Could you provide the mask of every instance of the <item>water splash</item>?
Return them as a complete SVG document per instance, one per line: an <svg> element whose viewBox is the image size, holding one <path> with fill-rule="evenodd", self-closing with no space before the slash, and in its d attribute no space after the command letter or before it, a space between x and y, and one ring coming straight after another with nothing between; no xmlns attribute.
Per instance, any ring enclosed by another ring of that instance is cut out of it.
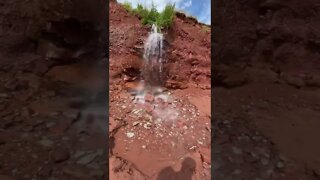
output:
<svg viewBox="0 0 320 180"><path fill-rule="evenodd" d="M144 45L144 65L142 73L144 79L147 86L161 86L163 82L163 76L164 78L163 69L163 34L158 32L157 27L156 25L152 25L152 28L150 33Z"/></svg>

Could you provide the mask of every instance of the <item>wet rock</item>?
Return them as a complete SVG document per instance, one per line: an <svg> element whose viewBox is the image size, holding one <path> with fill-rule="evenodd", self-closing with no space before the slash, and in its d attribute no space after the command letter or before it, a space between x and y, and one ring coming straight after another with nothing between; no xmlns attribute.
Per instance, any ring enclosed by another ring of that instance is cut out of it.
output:
<svg viewBox="0 0 320 180"><path fill-rule="evenodd" d="M57 148L59 149L55 149L52 153L51 156L52 160L56 163L58 163L68 160L70 156L69 151L65 148Z"/></svg>
<svg viewBox="0 0 320 180"><path fill-rule="evenodd" d="M97 153L91 153L89 154L88 154L84 156L81 157L77 162L77 164L85 165L88 164L94 160L99 154Z"/></svg>
<svg viewBox="0 0 320 180"><path fill-rule="evenodd" d="M73 156L74 159L77 159L81 157L87 153L85 152L87 151L77 150Z"/></svg>

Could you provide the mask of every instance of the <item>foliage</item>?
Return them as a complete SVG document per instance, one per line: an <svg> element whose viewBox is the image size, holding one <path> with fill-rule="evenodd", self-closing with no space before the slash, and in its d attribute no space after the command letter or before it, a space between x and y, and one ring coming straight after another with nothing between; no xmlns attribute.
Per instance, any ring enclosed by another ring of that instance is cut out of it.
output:
<svg viewBox="0 0 320 180"><path fill-rule="evenodd" d="M126 2L123 5L126 10L131 13L138 14L141 18L141 23L144 25L150 25L155 24L159 29L168 28L172 26L175 14L175 4L167 4L162 12L158 12L155 5L152 2L152 5L150 9L148 9L142 5L140 4L137 5L137 8L133 9L130 3Z"/></svg>
<svg viewBox="0 0 320 180"><path fill-rule="evenodd" d="M133 10L131 3L127 1L126 0L123 4L123 6L128 12L132 12Z"/></svg>

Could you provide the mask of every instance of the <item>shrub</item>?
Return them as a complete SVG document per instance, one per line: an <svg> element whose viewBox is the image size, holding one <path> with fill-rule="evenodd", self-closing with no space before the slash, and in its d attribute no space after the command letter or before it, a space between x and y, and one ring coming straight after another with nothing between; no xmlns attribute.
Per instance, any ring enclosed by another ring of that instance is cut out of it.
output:
<svg viewBox="0 0 320 180"><path fill-rule="evenodd" d="M123 4L123 6L128 12L132 12L133 10L131 3L127 1L126 0Z"/></svg>
<svg viewBox="0 0 320 180"><path fill-rule="evenodd" d="M159 29L160 30L164 28L168 28L172 26L175 14L175 4L170 4L166 5L164 10L160 13L157 11L156 6L152 3L151 9L148 9L144 7L140 4L137 5L137 8L133 9L130 3L126 2L123 5L126 10L135 14L139 15L141 18L141 23L144 25L150 25L155 24Z"/></svg>

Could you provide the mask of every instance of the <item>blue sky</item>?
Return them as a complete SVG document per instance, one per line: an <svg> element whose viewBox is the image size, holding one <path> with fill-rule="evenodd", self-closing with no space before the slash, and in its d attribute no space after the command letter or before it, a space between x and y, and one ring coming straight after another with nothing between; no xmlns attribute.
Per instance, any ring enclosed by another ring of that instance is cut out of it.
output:
<svg viewBox="0 0 320 180"><path fill-rule="evenodd" d="M195 17L201 22L207 24L211 24L211 0L153 0L153 2L156 6L159 11L163 10L166 4L171 3L175 3L176 5L176 9L182 11L188 15L194 16ZM126 1L131 3L133 7L136 7L138 3L150 7L152 3L152 0L116 0L121 3L122 3Z"/></svg>

